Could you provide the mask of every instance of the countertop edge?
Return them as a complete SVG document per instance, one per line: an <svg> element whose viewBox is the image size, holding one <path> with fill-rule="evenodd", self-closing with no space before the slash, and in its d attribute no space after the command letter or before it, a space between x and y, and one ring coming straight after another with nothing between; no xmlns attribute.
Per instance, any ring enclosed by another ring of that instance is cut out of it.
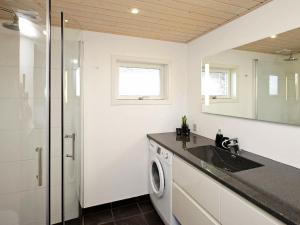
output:
<svg viewBox="0 0 300 225"><path fill-rule="evenodd" d="M147 138L148 138L156 142L163 147L170 151L177 156L193 166L194 167L212 178L229 189L247 200L276 218L282 222L287 224L288 225L296 225L298 224L294 222L287 218L279 212L276 211L258 201L254 198L248 195L244 192L233 186L206 170L200 167L196 164L182 155L178 153L172 149L168 146L151 136L151 134L147 134ZM205 137L206 138L213 141L212 139ZM200 136L202 135L197 135Z"/></svg>

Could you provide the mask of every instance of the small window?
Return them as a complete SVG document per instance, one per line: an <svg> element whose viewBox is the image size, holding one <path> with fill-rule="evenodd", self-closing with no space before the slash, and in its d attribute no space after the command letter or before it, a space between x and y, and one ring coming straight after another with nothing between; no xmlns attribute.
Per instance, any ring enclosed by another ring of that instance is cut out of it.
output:
<svg viewBox="0 0 300 225"><path fill-rule="evenodd" d="M272 96L277 96L278 94L278 76L274 75L269 75L269 95Z"/></svg>
<svg viewBox="0 0 300 225"><path fill-rule="evenodd" d="M237 75L235 70L234 69L222 68L210 68L207 65L204 69L203 67L202 76L202 93L203 95L209 95L211 99L227 99L236 98L237 96ZM208 70L206 73L205 68ZM206 90L206 94L204 92L204 90ZM207 78L205 74L209 75L207 76Z"/></svg>
<svg viewBox="0 0 300 225"><path fill-rule="evenodd" d="M166 100L167 96L168 64L164 64L148 62L116 60L113 68L114 72L113 76L114 76L113 88L114 92L114 99L120 103L124 103L129 102L138 101L146 103L152 100L151 102L161 100Z"/></svg>
<svg viewBox="0 0 300 225"><path fill-rule="evenodd" d="M229 70L219 69L212 69L209 74L210 90L210 94L211 96L222 97L229 97L230 95L230 72Z"/></svg>

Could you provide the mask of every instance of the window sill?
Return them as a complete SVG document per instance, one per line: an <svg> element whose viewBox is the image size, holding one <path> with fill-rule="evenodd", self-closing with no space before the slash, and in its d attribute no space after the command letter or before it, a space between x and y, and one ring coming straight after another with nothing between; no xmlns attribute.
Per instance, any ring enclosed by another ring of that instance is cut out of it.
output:
<svg viewBox="0 0 300 225"><path fill-rule="evenodd" d="M239 102L238 98L221 98L213 99L215 98L210 98L209 100L210 104L219 103L239 103ZM202 96L202 102L206 101L205 100L204 96L203 98Z"/></svg>
<svg viewBox="0 0 300 225"><path fill-rule="evenodd" d="M111 104L114 105L171 105L171 100L169 99L158 99L160 100L148 99L139 100L135 99L112 99L112 100Z"/></svg>

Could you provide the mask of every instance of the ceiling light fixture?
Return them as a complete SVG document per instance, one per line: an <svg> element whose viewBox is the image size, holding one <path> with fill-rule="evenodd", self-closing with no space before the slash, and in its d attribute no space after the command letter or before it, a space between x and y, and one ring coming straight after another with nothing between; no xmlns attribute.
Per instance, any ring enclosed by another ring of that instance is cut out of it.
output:
<svg viewBox="0 0 300 225"><path fill-rule="evenodd" d="M277 35L274 35L270 36L270 38L274 39L278 36Z"/></svg>
<svg viewBox="0 0 300 225"><path fill-rule="evenodd" d="M138 14L140 10L137 8L132 8L131 11L132 14Z"/></svg>
<svg viewBox="0 0 300 225"><path fill-rule="evenodd" d="M63 20L67 23L70 21L67 19Z"/></svg>

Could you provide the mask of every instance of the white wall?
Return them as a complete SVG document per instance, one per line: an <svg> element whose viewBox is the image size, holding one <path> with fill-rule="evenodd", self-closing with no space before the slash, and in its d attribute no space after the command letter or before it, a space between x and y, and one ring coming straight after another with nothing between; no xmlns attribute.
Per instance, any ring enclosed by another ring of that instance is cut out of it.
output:
<svg viewBox="0 0 300 225"><path fill-rule="evenodd" d="M84 208L148 193L147 180L147 166L148 154L146 133L174 131L180 122L180 117L185 113L186 83L186 72L187 46L182 44L128 37L84 31L83 35L84 47L84 63L83 68L84 88ZM112 55L120 55L163 59L172 61L173 72L170 76L172 92L172 103L168 105L111 105L111 59Z"/></svg>
<svg viewBox="0 0 300 225"><path fill-rule="evenodd" d="M300 5L300 1L296 0L275 0L260 8L205 35L189 43L188 70L188 115L191 120L198 125L198 133L211 138L214 138L218 128L221 128L225 134L231 137L235 136L239 137L240 141L241 147L247 150L285 163L300 168L300 143L298 140L300 135L300 131L299 127L276 124L228 117L205 114L201 112L201 96L200 89L201 59L206 56L210 55L264 38L274 34L280 33L300 27L300 15L299 11Z"/></svg>

